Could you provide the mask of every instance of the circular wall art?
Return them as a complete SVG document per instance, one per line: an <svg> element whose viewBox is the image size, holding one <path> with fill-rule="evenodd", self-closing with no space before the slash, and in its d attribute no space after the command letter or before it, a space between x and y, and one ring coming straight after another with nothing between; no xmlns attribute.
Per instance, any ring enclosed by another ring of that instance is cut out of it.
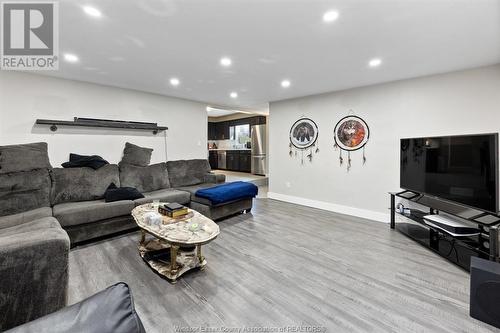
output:
<svg viewBox="0 0 500 333"><path fill-rule="evenodd" d="M340 153L339 160L341 166L343 163L342 151L348 151L348 160L347 169L349 170L351 166L351 159L350 152L363 149L363 165L366 161L365 152L365 146L369 140L370 132L368 125L361 117L350 115L341 119L336 125L334 131L335 148L340 148Z"/></svg>
<svg viewBox="0 0 500 333"><path fill-rule="evenodd" d="M318 127L314 121L309 118L301 118L295 122L292 126L290 130L289 137L290 141L289 146L290 149L289 154L291 156L297 156L297 152L300 151L301 155L301 162L304 163L304 153L306 153L306 156L311 162L312 160L313 153L319 153L318 142L318 138L319 134Z"/></svg>

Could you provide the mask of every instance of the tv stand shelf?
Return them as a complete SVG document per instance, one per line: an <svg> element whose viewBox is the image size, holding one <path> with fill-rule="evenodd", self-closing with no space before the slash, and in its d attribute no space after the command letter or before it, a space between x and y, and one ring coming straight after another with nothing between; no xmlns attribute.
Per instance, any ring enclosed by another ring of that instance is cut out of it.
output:
<svg viewBox="0 0 500 333"><path fill-rule="evenodd" d="M417 242L449 260L460 267L468 271L470 267L470 258L473 256L499 262L498 243L498 226L500 222L500 217L494 214L483 212L468 208L410 191L390 192L391 206L391 220L390 227L402 233ZM430 225L424 220L425 215L440 214L440 211L453 217L465 220L471 225L478 228L480 232L476 235L456 236ZM407 208L411 207L409 214L399 212L396 207L396 199ZM396 220L397 216L403 217Z"/></svg>

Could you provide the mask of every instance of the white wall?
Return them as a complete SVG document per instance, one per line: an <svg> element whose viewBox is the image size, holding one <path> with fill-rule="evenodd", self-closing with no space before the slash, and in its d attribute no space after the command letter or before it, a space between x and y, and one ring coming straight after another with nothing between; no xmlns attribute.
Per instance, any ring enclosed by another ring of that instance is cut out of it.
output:
<svg viewBox="0 0 500 333"><path fill-rule="evenodd" d="M167 127L168 159L207 158L206 140L207 136L207 123L206 104L135 91L17 72L0 71L0 145L23 143L42 141L48 142L51 162L54 167L67 160L70 152L85 154L98 154L112 163L118 163L121 159L124 145L127 141L142 146L154 148L152 159L152 163L165 161L165 137L163 132L155 136L151 132L101 129L60 127L58 131L54 133L49 130L49 126L33 125L37 118L64 120L73 120L74 116L95 118L154 122Z"/></svg>
<svg viewBox="0 0 500 333"><path fill-rule="evenodd" d="M500 65L477 69L402 81L278 102L270 103L270 197L378 220L387 221L389 201L387 192L399 190L399 139L405 137L500 132ZM352 168L350 172L345 171L347 166L339 167L338 152L333 149L333 129L338 120L349 113L350 108L367 122L371 130L371 137L366 147L367 163L362 166L362 152L352 152ZM307 162L303 165L288 155L289 131L292 124L303 115L311 118L318 124L320 152L314 158L312 163Z"/></svg>

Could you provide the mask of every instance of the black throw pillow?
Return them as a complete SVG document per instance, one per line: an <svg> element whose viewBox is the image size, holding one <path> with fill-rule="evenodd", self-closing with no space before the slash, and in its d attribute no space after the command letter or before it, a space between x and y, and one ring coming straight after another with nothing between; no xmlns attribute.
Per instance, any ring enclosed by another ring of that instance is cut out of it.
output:
<svg viewBox="0 0 500 333"><path fill-rule="evenodd" d="M143 194L142 194L136 189L132 187L122 187L118 188L114 183L111 183L107 189L104 195L105 199L105 202L111 202L123 200L133 200L141 198L144 198Z"/></svg>
<svg viewBox="0 0 500 333"><path fill-rule="evenodd" d="M71 153L70 156L69 161L62 164L63 169L64 168L89 167L96 170L109 163L101 157L97 155L93 155L89 156Z"/></svg>

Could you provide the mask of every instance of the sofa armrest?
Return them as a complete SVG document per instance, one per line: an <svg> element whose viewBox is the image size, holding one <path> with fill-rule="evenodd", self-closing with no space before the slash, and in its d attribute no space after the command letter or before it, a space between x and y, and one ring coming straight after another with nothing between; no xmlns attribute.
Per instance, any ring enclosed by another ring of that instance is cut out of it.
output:
<svg viewBox="0 0 500 333"><path fill-rule="evenodd" d="M0 282L0 331L11 328L58 310L66 305L67 300L69 239L65 231L58 226L56 227L35 229L18 233L3 235L0 231Z"/></svg>
<svg viewBox="0 0 500 333"><path fill-rule="evenodd" d="M225 182L226 176L222 174L208 173L206 173L204 179L206 183L212 183L216 184L223 183Z"/></svg>

